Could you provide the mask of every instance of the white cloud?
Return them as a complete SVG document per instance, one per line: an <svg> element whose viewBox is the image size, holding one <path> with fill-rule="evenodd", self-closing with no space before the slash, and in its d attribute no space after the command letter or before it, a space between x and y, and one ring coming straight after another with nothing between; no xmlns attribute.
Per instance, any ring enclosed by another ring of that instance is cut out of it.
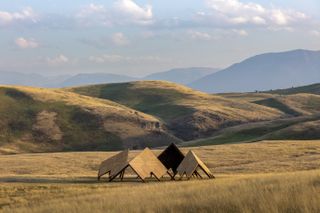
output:
<svg viewBox="0 0 320 213"><path fill-rule="evenodd" d="M77 13L75 17L81 24L86 25L102 25L106 26L123 25L131 24L140 25L148 25L153 23L153 19L152 6L150 5L140 6L131 0L116 0L111 8L107 8L103 5L95 4L90 4L84 7Z"/></svg>
<svg viewBox="0 0 320 213"><path fill-rule="evenodd" d="M91 56L90 55L89 60L96 63L104 63L109 62L113 63L118 62L125 60L126 60L126 58L122 56L118 55L111 55L103 54L105 55L97 56Z"/></svg>
<svg viewBox="0 0 320 213"><path fill-rule="evenodd" d="M252 22L257 25L265 25L266 24L266 20L263 18L259 16L255 16L253 17L252 18Z"/></svg>
<svg viewBox="0 0 320 213"><path fill-rule="evenodd" d="M32 48L36 48L40 45L33 39L28 39L21 37L19 39L18 37L15 41L15 44L19 47L23 49Z"/></svg>
<svg viewBox="0 0 320 213"><path fill-rule="evenodd" d="M218 19L226 24L239 25L258 25L279 26L288 26L308 19L307 15L301 12L290 9L283 9L272 7L273 8L268 8L256 3L250 2L245 3L238 0L206 0L207 6L213 11L210 15L212 19ZM202 14L205 18L207 15Z"/></svg>
<svg viewBox="0 0 320 213"><path fill-rule="evenodd" d="M114 5L115 10L119 13L120 13L122 17L128 21L130 21L134 22L138 24L143 24L143 25L152 23L153 14L151 5L146 5L142 7L136 4L134 1L130 0L117 0Z"/></svg>
<svg viewBox="0 0 320 213"><path fill-rule="evenodd" d="M61 54L57 56L52 58L47 58L46 60L49 65L55 66L65 64L69 62L70 61L69 58L68 58L62 54Z"/></svg>
<svg viewBox="0 0 320 213"><path fill-rule="evenodd" d="M199 40L208 40L206 41L213 39L213 36L207 33L203 32L195 31L192 30L188 32L188 33L192 39Z"/></svg>
<svg viewBox="0 0 320 213"><path fill-rule="evenodd" d="M128 39L123 33L119 32L118 33L114 33L111 38L112 38L112 41L115 45L122 46L129 44L129 40Z"/></svg>
<svg viewBox="0 0 320 213"><path fill-rule="evenodd" d="M111 54L102 54L104 55L95 56L91 56L87 59L89 59L89 61L99 64L106 63L141 63L160 62L164 62L169 61L161 58L157 56L140 56L134 57L126 56Z"/></svg>
<svg viewBox="0 0 320 213"><path fill-rule="evenodd" d="M209 33L207 32L203 32L191 30L189 31L188 32L189 37L194 40L201 40L206 41L219 40L223 38L226 38L238 36L245 37L243 36L248 36L248 32L246 30L242 29L215 29Z"/></svg>
<svg viewBox="0 0 320 213"><path fill-rule="evenodd" d="M309 33L314 36L320 37L320 31L316 30L311 30Z"/></svg>
<svg viewBox="0 0 320 213"><path fill-rule="evenodd" d="M82 7L78 13L76 13L75 17L78 22L82 25L88 26L89 25L95 25L112 26L112 23L110 11L107 10L104 5L90 3L89 5Z"/></svg>
<svg viewBox="0 0 320 213"><path fill-rule="evenodd" d="M78 12L77 16L80 17L86 17L92 14L102 13L106 12L106 10L104 6L103 5L99 5L91 3L92 4L88 4L90 5L84 7Z"/></svg>
<svg viewBox="0 0 320 213"><path fill-rule="evenodd" d="M232 31L238 35L241 36L248 36L248 32L242 29L238 30L240 29L233 29Z"/></svg>
<svg viewBox="0 0 320 213"><path fill-rule="evenodd" d="M0 25L6 25L19 21L29 21L36 22L37 20L37 15L36 15L31 7L26 7L26 8L19 12L14 12L0 11Z"/></svg>

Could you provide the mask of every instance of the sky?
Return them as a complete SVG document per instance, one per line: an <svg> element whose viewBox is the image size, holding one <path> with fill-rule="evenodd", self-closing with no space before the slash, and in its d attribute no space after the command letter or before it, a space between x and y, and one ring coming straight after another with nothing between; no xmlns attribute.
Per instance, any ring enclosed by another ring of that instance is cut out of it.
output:
<svg viewBox="0 0 320 213"><path fill-rule="evenodd" d="M0 71L7 71L29 73L39 73L43 75L70 75L78 73L87 73L104 72L139 77L152 73L180 67L208 67L223 68L254 55L269 52L277 52L298 49L320 50L320 0L312 0L181 0L80 0L76 1L48 0L12 0L0 2Z"/></svg>

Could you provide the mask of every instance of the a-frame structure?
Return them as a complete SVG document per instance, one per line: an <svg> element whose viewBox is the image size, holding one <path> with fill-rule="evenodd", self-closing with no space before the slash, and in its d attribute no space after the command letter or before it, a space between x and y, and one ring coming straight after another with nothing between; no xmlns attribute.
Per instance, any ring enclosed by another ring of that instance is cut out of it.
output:
<svg viewBox="0 0 320 213"><path fill-rule="evenodd" d="M177 146L173 143L172 142L158 157L158 158L168 171L168 173L173 180L174 178L177 173L177 169L180 164L183 160L185 156L184 155ZM173 174L170 174L169 172L170 168L172 170Z"/></svg>
<svg viewBox="0 0 320 213"><path fill-rule="evenodd" d="M128 156L129 150L125 150L109 158L101 163L99 168L98 175L98 180L100 180L100 179L103 175L108 174L110 179L114 177L121 171L128 166Z"/></svg>
<svg viewBox="0 0 320 213"><path fill-rule="evenodd" d="M134 170L142 181L143 181L147 178L153 176L158 180L162 177L167 173L167 169L166 168L161 162L154 154L149 148L145 148L142 152L129 162L129 166Z"/></svg>
<svg viewBox="0 0 320 213"><path fill-rule="evenodd" d="M208 177L209 178L215 178L209 169L196 155L193 151L189 151L177 169L177 171L181 178L182 179L184 175L189 179L192 177L198 177L202 178L198 171L199 169L203 171Z"/></svg>
<svg viewBox="0 0 320 213"><path fill-rule="evenodd" d="M109 173L109 181L113 180L119 176L122 181L125 171L129 166L133 171L133 172L137 174L140 179L144 182L146 178L154 176L158 180L166 174L167 170L165 166L159 160L149 148L146 148L134 158L128 162L128 150L122 152L106 160L101 163L98 175L98 180L105 174Z"/></svg>

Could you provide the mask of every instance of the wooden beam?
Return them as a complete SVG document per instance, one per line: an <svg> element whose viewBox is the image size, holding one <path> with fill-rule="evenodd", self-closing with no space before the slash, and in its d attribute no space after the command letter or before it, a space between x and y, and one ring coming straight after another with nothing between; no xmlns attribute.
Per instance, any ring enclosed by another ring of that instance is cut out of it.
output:
<svg viewBox="0 0 320 213"><path fill-rule="evenodd" d="M127 166L130 166L131 170L132 169L142 181L143 182L145 183L145 180L136 172L134 168L133 169L130 165Z"/></svg>
<svg viewBox="0 0 320 213"><path fill-rule="evenodd" d="M172 175L168 170L167 173L170 177L172 179L170 180L175 180L174 176L176 175Z"/></svg>
<svg viewBox="0 0 320 213"><path fill-rule="evenodd" d="M121 174L125 169L126 171L126 168L130 165L127 165L127 166L123 168L123 169L113 176L109 177L109 182L110 182L115 179L118 175L122 175Z"/></svg>
<svg viewBox="0 0 320 213"><path fill-rule="evenodd" d="M202 178L202 177L196 169L195 172L194 172L196 176L200 178L201 180Z"/></svg>
<svg viewBox="0 0 320 213"><path fill-rule="evenodd" d="M162 181L152 172L151 173L151 177L154 176L158 181Z"/></svg>
<svg viewBox="0 0 320 213"><path fill-rule="evenodd" d="M122 181L123 181L125 170L123 170L120 176L121 180Z"/></svg>
<svg viewBox="0 0 320 213"><path fill-rule="evenodd" d="M212 178L216 178L212 175L207 173L205 169L204 169L199 165L198 167L207 175L209 179Z"/></svg>

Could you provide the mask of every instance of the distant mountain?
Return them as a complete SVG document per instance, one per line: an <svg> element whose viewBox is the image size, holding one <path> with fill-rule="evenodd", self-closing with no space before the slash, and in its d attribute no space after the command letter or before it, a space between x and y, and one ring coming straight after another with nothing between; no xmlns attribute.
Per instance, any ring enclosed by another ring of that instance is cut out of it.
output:
<svg viewBox="0 0 320 213"><path fill-rule="evenodd" d="M45 76L38 74L28 73L24 73L4 71L0 71L0 85L15 85L26 86L47 87L57 87L57 85L64 81L71 76L68 75L54 76L47 77L49 76Z"/></svg>
<svg viewBox="0 0 320 213"><path fill-rule="evenodd" d="M38 74L26 74L15 72L0 71L0 84L13 85L35 86L38 86L43 82L47 80L47 78Z"/></svg>
<svg viewBox="0 0 320 213"><path fill-rule="evenodd" d="M80 85L100 84L105 83L113 83L128 82L136 80L136 78L131 77L127 76L114 74L108 73L86 73L84 74L78 74L67 79L59 84L58 87L81 86Z"/></svg>
<svg viewBox="0 0 320 213"><path fill-rule="evenodd" d="M132 81L137 79L127 76L114 74L104 73L91 73L79 74L72 76L73 75L50 76L44 76L39 74L12 72L0 71L0 84L5 85L13 85L28 86L45 87L49 88L56 87L64 87L84 85L94 84L109 83L114 83L127 82Z"/></svg>
<svg viewBox="0 0 320 213"><path fill-rule="evenodd" d="M199 67L193 67L189 68L180 68L172 69L168 71L156 73L151 74L143 78L143 80L163 80L181 84L188 84L205 76L209 74L211 74L218 71L220 69L215 68Z"/></svg>
<svg viewBox="0 0 320 213"><path fill-rule="evenodd" d="M204 77L189 84L190 87L207 92L213 92L217 93L226 92L247 92L257 90L266 90L284 88L309 84L320 82L320 51L300 50L293 50L293 51L274 53L268 53L255 56L233 65L216 73L211 74Z"/></svg>

